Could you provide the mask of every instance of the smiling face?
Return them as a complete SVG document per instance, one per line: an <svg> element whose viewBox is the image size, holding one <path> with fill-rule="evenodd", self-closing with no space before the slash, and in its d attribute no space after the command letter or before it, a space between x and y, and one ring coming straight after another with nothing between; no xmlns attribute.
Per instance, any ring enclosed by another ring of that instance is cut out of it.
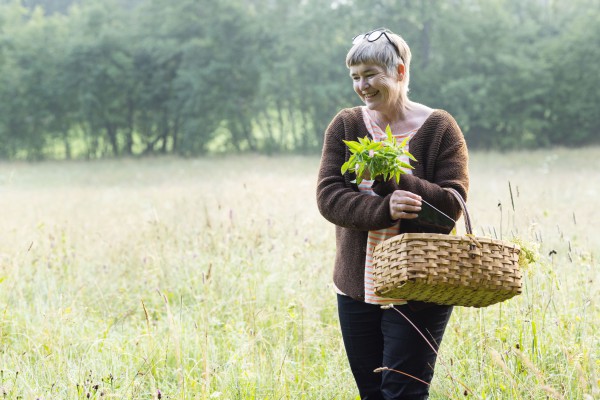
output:
<svg viewBox="0 0 600 400"><path fill-rule="evenodd" d="M360 64L349 67L350 71L350 75L353 81L353 88L369 109L385 113L393 112L394 108L398 106L401 94L401 88L400 84L402 77L402 71L397 74L389 74L386 68L375 64L367 63L369 64Z"/></svg>
<svg viewBox="0 0 600 400"><path fill-rule="evenodd" d="M392 119L399 114L403 115L406 105L409 104L408 95L411 55L410 49L405 41L398 35L386 30L386 36L373 37L362 35L358 35L359 40L354 40L353 45L346 55L346 65L350 70L350 74L353 80L354 90L365 103L368 108L387 115L387 119Z"/></svg>

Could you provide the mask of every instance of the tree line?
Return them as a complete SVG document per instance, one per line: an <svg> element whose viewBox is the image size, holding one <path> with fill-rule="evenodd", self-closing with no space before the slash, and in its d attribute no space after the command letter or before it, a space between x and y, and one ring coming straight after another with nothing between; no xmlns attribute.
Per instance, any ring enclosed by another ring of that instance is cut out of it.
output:
<svg viewBox="0 0 600 400"><path fill-rule="evenodd" d="M404 36L412 52L410 99L453 113L472 148L501 149L600 144L600 120L595 116L600 99L600 7L596 0L381 0L363 3L355 0L115 0L99 1L0 0L0 159L92 158L155 154L199 155L212 152L319 152L326 125L340 108L359 104L343 61L354 35L383 25Z"/></svg>

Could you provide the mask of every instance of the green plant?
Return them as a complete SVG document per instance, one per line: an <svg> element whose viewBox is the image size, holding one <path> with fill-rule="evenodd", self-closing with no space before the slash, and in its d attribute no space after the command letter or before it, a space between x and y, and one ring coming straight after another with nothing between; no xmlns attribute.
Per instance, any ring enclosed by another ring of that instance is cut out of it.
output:
<svg viewBox="0 0 600 400"><path fill-rule="evenodd" d="M398 183L401 175L406 173L404 168L414 169L411 165L401 160L400 156L406 156L416 162L416 158L405 149L409 139L408 137L399 143L393 135L389 124L386 128L387 140L376 142L368 137L358 138L358 141L344 141L352 153L349 159L342 165L341 169L342 175L348 171L352 172L356 174L356 183L360 184L367 170L372 180L381 176L386 181L394 177Z"/></svg>
<svg viewBox="0 0 600 400"><path fill-rule="evenodd" d="M519 263L520 267L525 268L529 267L530 265L538 262L540 258L539 249L539 243L528 241L520 237L515 236L509 240L516 244L520 247L519 259Z"/></svg>

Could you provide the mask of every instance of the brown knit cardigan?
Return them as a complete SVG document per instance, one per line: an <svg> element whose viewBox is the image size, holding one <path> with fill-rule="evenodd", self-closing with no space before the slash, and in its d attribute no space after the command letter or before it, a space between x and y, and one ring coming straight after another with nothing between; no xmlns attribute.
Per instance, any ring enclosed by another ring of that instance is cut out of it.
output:
<svg viewBox="0 0 600 400"><path fill-rule="evenodd" d="M450 114L442 110L435 110L422 125L410 142L410 151L418 161L410 161L414 168L412 175L402 175L399 184L392 180L385 182L374 182L373 189L380 196L368 196L360 193L356 184L351 182L356 178L353 173L341 174L341 166L350 156L349 150L342 140L354 140L370 135L363 121L361 107L341 110L326 129L317 185L317 204L322 215L336 226L336 254L334 272L334 283L342 292L355 299L364 301L364 272L368 231L388 228L395 224L389 212L389 201L394 190L400 189L415 193L456 220L460 215L459 203L444 188L454 188L466 199L468 188L468 155L465 140L456 122ZM410 220L401 220L400 233L415 231L415 224Z"/></svg>

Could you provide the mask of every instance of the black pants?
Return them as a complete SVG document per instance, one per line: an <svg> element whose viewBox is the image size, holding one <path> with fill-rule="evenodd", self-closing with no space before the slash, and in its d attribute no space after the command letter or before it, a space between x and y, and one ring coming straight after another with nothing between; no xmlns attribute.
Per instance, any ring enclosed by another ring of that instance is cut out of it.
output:
<svg viewBox="0 0 600 400"><path fill-rule="evenodd" d="M430 383L433 376L436 354L411 324L395 310L391 309L384 310L378 305L367 304L342 295L338 295L338 311L343 339L350 366L358 387L361 398L370 400L427 399L429 386L412 378L393 371L373 372L376 368L386 367L407 373L424 381ZM415 324L437 350L439 346L452 311L452 306L429 305L425 308L409 304L394 307L399 310Z"/></svg>

